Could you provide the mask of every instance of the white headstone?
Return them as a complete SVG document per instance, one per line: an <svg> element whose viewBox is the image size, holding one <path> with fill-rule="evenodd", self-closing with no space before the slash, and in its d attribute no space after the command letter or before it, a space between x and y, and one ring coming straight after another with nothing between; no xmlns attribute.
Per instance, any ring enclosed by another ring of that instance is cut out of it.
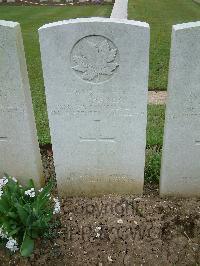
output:
<svg viewBox="0 0 200 266"><path fill-rule="evenodd" d="M44 25L39 31L46 93L57 180L60 193L66 195L106 193L142 193L145 155L146 131L147 86L148 78L149 27L146 23L131 21L120 21L112 19L98 18L79 19L60 22Z"/></svg>
<svg viewBox="0 0 200 266"><path fill-rule="evenodd" d="M8 4L9 3L14 3L16 1L14 0L6 0Z"/></svg>
<svg viewBox="0 0 200 266"><path fill-rule="evenodd" d="M166 116L164 140L160 191L161 195L200 196L200 22L176 25L174 27L173 25L170 69L168 91L168 98Z"/></svg>
<svg viewBox="0 0 200 266"><path fill-rule="evenodd" d="M27 72L23 45L20 27L19 23L4 21L0 21L0 126L0 176L6 173L21 179L22 183L26 183L27 179L33 178L36 183L39 187L42 176L42 168L40 155L32 107L31 97Z"/></svg>
<svg viewBox="0 0 200 266"><path fill-rule="evenodd" d="M127 19L128 15L128 0L115 0L114 6L113 7L112 12L110 17L112 18L119 19Z"/></svg>

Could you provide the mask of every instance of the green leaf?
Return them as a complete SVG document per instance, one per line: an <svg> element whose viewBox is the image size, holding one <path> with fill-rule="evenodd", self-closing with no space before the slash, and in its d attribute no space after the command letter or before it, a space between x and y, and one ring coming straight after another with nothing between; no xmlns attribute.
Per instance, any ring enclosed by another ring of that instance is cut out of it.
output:
<svg viewBox="0 0 200 266"><path fill-rule="evenodd" d="M31 188L35 188L34 182L31 178L28 183L28 187Z"/></svg>
<svg viewBox="0 0 200 266"><path fill-rule="evenodd" d="M29 214L21 205L17 204L16 205L17 211L20 218L20 219L24 225L27 225L27 221Z"/></svg>
<svg viewBox="0 0 200 266"><path fill-rule="evenodd" d="M31 233L31 237L34 239L38 238L39 236L39 229L38 228L35 230L32 229Z"/></svg>
<svg viewBox="0 0 200 266"><path fill-rule="evenodd" d="M53 187L53 182L50 181L48 184L49 185L46 185L43 189L43 191L39 193L38 198L40 199L44 197L48 197L47 196L51 191Z"/></svg>
<svg viewBox="0 0 200 266"><path fill-rule="evenodd" d="M11 236L15 235L19 232L21 228L19 227L9 232L10 237Z"/></svg>
<svg viewBox="0 0 200 266"><path fill-rule="evenodd" d="M10 207L8 202L7 201L6 197L4 196L6 195L3 195L0 201L0 212L1 212L5 214L7 213Z"/></svg>
<svg viewBox="0 0 200 266"><path fill-rule="evenodd" d="M48 185L44 187L43 191L39 193L37 199L35 203L35 207L37 208L37 211L41 210L47 203L48 205L49 200L48 193L49 195L53 187L53 182L49 182L49 184Z"/></svg>
<svg viewBox="0 0 200 266"><path fill-rule="evenodd" d="M27 233L26 231L24 234L24 235L22 244L20 250L21 255L25 257L27 257L31 255L34 249L34 241Z"/></svg>
<svg viewBox="0 0 200 266"><path fill-rule="evenodd" d="M15 219L19 216L14 212L7 212L7 217L9 217Z"/></svg>

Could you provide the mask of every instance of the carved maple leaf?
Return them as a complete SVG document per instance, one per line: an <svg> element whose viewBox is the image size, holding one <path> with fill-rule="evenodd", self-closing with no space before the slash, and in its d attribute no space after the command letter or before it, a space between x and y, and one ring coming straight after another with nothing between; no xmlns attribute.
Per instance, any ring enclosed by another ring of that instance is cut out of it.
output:
<svg viewBox="0 0 200 266"><path fill-rule="evenodd" d="M108 42L106 40L96 44L86 41L83 46L82 44L81 50L78 55L73 56L73 60L76 65L73 68L74 70L82 73L82 77L84 80L88 80L90 81L96 78L98 78L99 80L100 75L112 75L114 70L120 65L116 62L114 62L116 58L117 50L118 49L111 49Z"/></svg>

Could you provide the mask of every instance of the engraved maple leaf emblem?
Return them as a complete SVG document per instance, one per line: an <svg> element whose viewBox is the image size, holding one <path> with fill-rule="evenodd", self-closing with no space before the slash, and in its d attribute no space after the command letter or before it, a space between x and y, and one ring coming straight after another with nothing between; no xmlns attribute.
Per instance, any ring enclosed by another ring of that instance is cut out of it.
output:
<svg viewBox="0 0 200 266"><path fill-rule="evenodd" d="M88 41L83 44L85 45L82 45L81 49L78 54L73 56L73 60L75 65L73 68L74 70L82 73L81 77L85 80L91 81L96 78L99 80L101 75L106 75L110 76L112 75L114 71L119 65L116 61L117 49L112 49L109 44L107 40L105 40L96 44Z"/></svg>

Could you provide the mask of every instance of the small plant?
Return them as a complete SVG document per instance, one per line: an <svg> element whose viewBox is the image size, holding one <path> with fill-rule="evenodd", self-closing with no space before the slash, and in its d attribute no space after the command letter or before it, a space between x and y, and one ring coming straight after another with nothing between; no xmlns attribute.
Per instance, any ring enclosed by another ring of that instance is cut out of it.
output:
<svg viewBox="0 0 200 266"><path fill-rule="evenodd" d="M4 176L0 181L0 239L10 251L15 252L19 249L22 256L30 256L34 249L34 240L40 237L44 236L49 227L54 215L60 212L60 204L57 198L51 199L50 194L54 184L51 181L46 187L36 190L34 183L31 179L26 187L20 185L16 178L7 176Z"/></svg>

